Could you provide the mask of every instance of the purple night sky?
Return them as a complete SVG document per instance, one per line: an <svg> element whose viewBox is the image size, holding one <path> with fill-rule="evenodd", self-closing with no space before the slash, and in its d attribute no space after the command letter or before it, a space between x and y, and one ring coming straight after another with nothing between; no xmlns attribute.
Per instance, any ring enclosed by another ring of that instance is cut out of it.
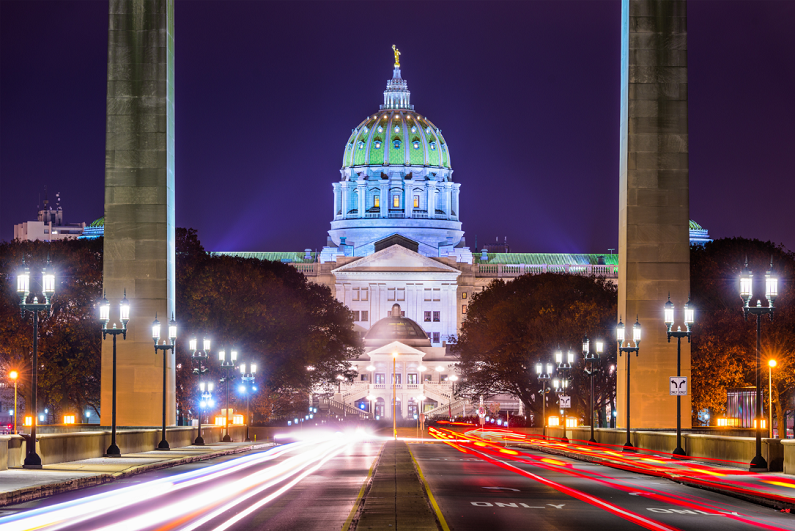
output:
<svg viewBox="0 0 795 531"><path fill-rule="evenodd" d="M438 125L449 143L455 182L461 182L461 217L469 246L507 237L514 252L603 252L617 246L620 1L574 2L257 2L176 0L176 225L195 228L208 251L297 251L322 248L332 215L332 182L338 181L344 147L351 129L378 109L393 60L391 45L396 43L415 109ZM795 189L795 2L773 1L689 1L688 30L691 216L717 237L740 236L771 240L795 251L792 204ZM0 240L11 240L14 224L35 219L39 194L60 192L67 222L89 222L103 215L108 1L4 1L0 2Z"/></svg>

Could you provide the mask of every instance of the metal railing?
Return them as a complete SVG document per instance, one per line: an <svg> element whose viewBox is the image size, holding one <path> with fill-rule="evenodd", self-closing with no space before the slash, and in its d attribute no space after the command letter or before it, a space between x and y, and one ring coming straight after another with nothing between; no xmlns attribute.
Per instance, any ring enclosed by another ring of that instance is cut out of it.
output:
<svg viewBox="0 0 795 531"><path fill-rule="evenodd" d="M609 265L586 265L574 264L568 265L546 264L489 264L481 263L477 265L476 275L483 277L514 277L526 274L559 273L564 273L588 276L592 275L609 278L618 278L618 270L617 266Z"/></svg>

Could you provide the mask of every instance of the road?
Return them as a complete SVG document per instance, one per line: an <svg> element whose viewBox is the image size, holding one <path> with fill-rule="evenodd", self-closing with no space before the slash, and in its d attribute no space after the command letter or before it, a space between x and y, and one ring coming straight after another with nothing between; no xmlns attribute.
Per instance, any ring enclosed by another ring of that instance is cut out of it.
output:
<svg viewBox="0 0 795 531"><path fill-rule="evenodd" d="M382 444L358 436L329 436L233 457L218 458L209 463L184 465L167 470L143 474L98 487L68 493L0 509L0 530L46 529L82 530L201 530L317 530L342 529Z"/></svg>
<svg viewBox="0 0 795 531"><path fill-rule="evenodd" d="M558 530L609 529L636 529L640 527L657 530L716 530L725 531L754 528L795 530L795 516L719 494L683 485L667 480L568 459L531 450L510 449L506 454L495 447L470 444L411 444L411 448L451 531L511 530L528 528Z"/></svg>

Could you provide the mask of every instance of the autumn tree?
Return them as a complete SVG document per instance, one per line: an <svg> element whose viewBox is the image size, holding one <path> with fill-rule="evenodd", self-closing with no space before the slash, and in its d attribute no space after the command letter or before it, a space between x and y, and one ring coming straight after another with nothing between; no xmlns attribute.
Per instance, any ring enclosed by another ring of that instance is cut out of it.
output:
<svg viewBox="0 0 795 531"><path fill-rule="evenodd" d="M187 411L196 405L197 389L188 347L189 338L195 336L200 341L205 335L213 340L213 346L208 375L216 380L221 376L216 353L222 348L239 350L239 361L258 364L257 378L260 391L253 404L259 413L277 416L291 413L293 409L305 410L308 404L308 393L317 386L334 380L335 376L348 368L350 361L361 353L360 339L354 330L351 312L332 296L328 288L311 282L291 265L279 262L206 254L193 230L177 229L177 299L178 319L182 332L177 349L177 385L181 411Z"/></svg>
<svg viewBox="0 0 795 531"><path fill-rule="evenodd" d="M4 281L0 287L0 372L5 376L10 369L20 370L20 394L30 400L31 363L33 344L33 328L31 314L21 317L15 280L24 259L31 269L31 290L37 290L41 267L45 265L48 257L56 274L56 288L50 315L40 314L38 353L38 400L40 411L49 408L56 419L65 411L82 414L83 408L90 408L99 413L101 347L100 326L94 304L101 297L102 281L102 239L94 240L68 240L49 243L12 241L0 244L0 272Z"/></svg>
<svg viewBox="0 0 795 531"><path fill-rule="evenodd" d="M739 279L746 257L755 279L753 305L759 299L764 299L764 273L769 269L772 257L774 269L779 279L779 295L773 321L763 316L762 327L762 342L763 384L766 389L767 360L775 359L778 365L773 371L773 399L776 406L776 416L782 419L783 412L795 389L795 292L793 284L795 269L795 255L770 242L740 238L725 238L691 249L691 279L692 301L697 311L697 319L693 334L691 361L693 414L708 407L717 413L726 413L727 389L734 387L756 386L756 320L754 316L744 319L739 291Z"/></svg>
<svg viewBox="0 0 795 531"><path fill-rule="evenodd" d="M606 371L610 363L615 363L614 343L608 340L615 325L617 297L616 286L603 279L577 275L551 274L523 275L512 281L495 280L483 291L473 296L457 342L453 348L461 363L462 381L459 392L463 395L488 397L501 393L507 393L521 400L528 411L541 415L540 386L535 373L536 362L553 362L553 352L559 347L565 351L570 348L576 353L578 362L572 370L572 407L574 413L590 418L586 410L591 390L582 366L581 344L585 333L592 340L599 338L605 339L606 350L601 366ZM600 377L595 379L598 396L612 397L612 378Z"/></svg>

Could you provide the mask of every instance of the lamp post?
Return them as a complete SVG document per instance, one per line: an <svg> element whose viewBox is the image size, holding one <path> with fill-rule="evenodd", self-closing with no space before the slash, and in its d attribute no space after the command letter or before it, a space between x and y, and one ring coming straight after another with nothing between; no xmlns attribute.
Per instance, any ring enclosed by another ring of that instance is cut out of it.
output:
<svg viewBox="0 0 795 531"><path fill-rule="evenodd" d="M690 301L684 305L684 320L687 331L681 331L681 326L677 327L677 331L672 331L675 315L675 306L670 300L670 293L668 299L664 306L664 319L667 329L667 337L669 344L672 336L677 338L677 377L681 377L681 339L685 336L690 344L691 338L691 327L694 323L694 310L690 305ZM681 395L676 394L677 412L676 448L673 452L673 455L683 456L687 455L681 445Z"/></svg>
<svg viewBox="0 0 795 531"><path fill-rule="evenodd" d="M632 452L636 451L631 443L630 436L630 367L631 353L634 352L638 356L641 337L641 325L636 317L636 322L633 326L633 347L623 346L625 339L625 326L621 320L616 328L616 335L620 357L625 351L628 355L626 361L626 433L627 439L623 448L623 452Z"/></svg>
<svg viewBox="0 0 795 531"><path fill-rule="evenodd" d="M206 445L202 435L202 414L205 407L214 407L214 401L212 398L212 392L214 387L213 383L200 382L199 387L201 394L199 421L199 434L194 443L194 445L201 446Z"/></svg>
<svg viewBox="0 0 795 531"><path fill-rule="evenodd" d="M393 352L393 374L392 372L393 388L392 398L393 406L393 430L394 440L396 441L397 437L396 424L396 383L397 379L396 374L396 360L399 352Z"/></svg>
<svg viewBox="0 0 795 531"><path fill-rule="evenodd" d="M203 350L198 350L198 341L196 337L192 337L189 342L189 349L191 352L192 374L204 375L209 369L206 364L208 360L211 347L211 340L206 337L203 340ZM200 411L199 425L199 434L194 443L194 445L203 445L204 443L201 433L201 413Z"/></svg>
<svg viewBox="0 0 795 531"><path fill-rule="evenodd" d="M222 349L219 353L219 359L221 363L221 367L225 370L224 382L226 383L226 411L225 434L222 440L224 442L231 442L231 438L229 434L229 381L231 377L229 372L230 368L233 368L237 359L237 351L233 349L230 353L230 360L226 361L226 352Z"/></svg>
<svg viewBox="0 0 795 531"><path fill-rule="evenodd" d="M37 357L39 312L44 311L49 312L51 305L51 300L55 291L55 276L51 268L51 263L48 255L46 266L42 270L41 286L44 302L40 303L38 297L34 295L32 303L27 302L30 293L30 272L23 259L23 269L17 276L17 291L21 298L20 303L21 314L24 319L27 311L33 313L33 324L34 330L33 341L31 394L32 398L32 418L30 435L26 439L26 456L24 461L23 468L42 469L41 457L36 453L36 430L38 421L37 398L37 381L38 361Z"/></svg>
<svg viewBox="0 0 795 531"><path fill-rule="evenodd" d="M774 303L778 293L777 279L772 270L772 257L770 267L765 276L765 296L768 302L768 307L762 307L759 299L754 307L748 305L753 295L753 274L748 268L747 257L744 269L740 277L740 295L743 302L743 312L746 320L749 313L756 316L756 340L756 454L750 464L750 470L767 470L767 463L761 454L762 412L761 371L761 316L767 314L772 321L774 313Z"/></svg>
<svg viewBox="0 0 795 531"><path fill-rule="evenodd" d="M571 349L568 350L565 359L562 351L558 348L555 352L555 360L557 364L557 369L560 374L560 387L556 383L554 386L559 397L564 396L569 382L571 378L571 371L575 356ZM562 443L568 443L569 441L566 435L566 408L561 407L563 414L563 434Z"/></svg>
<svg viewBox="0 0 795 531"><path fill-rule="evenodd" d="M590 443L596 443L594 432L594 387L593 378L596 373L600 372L600 357L604 350L604 342L600 339L595 340L596 352L590 352L590 341L586 334L583 339L583 353L586 364L584 369L590 380L590 410L591 414L590 427Z"/></svg>
<svg viewBox="0 0 795 531"><path fill-rule="evenodd" d="M102 334L104 341L109 333L113 337L112 389L112 436L111 443L105 454L106 457L120 457L121 453L119 448L116 443L116 423L117 385L116 370L117 362L116 349L117 337L120 333L126 341L127 326L130 316L130 304L126 296L126 289L124 289L124 297L120 303L120 313L121 329L117 329L115 322L112 329L107 327L110 319L110 304L105 295L100 305L100 319L103 323Z"/></svg>
<svg viewBox="0 0 795 531"><path fill-rule="evenodd" d="M548 392L546 386L551 377L553 370L553 365L550 363L536 363L536 372L538 380L542 382L542 388L541 392L542 402L542 437L546 438L545 428L546 430L546 417L545 412L546 396Z"/></svg>
<svg viewBox="0 0 795 531"><path fill-rule="evenodd" d="M449 380L452 382L451 387L451 395L448 410L449 416L452 421L452 414L451 405L455 395L455 389L456 383L459 379L457 375L454 374L449 377Z"/></svg>
<svg viewBox="0 0 795 531"><path fill-rule="evenodd" d="M426 398L422 393L415 399L419 402L418 419L418 430L421 437L424 432L424 422L423 403Z"/></svg>
<svg viewBox="0 0 795 531"><path fill-rule="evenodd" d="M9 371L9 376L14 382L14 406L13 410L14 420L14 434L18 434L17 427L17 413L18 415L17 408L17 382L19 374L16 370Z"/></svg>
<svg viewBox="0 0 795 531"><path fill-rule="evenodd" d="M154 343L155 355L159 350L163 350L163 379L162 402L162 439L158 445L158 450L170 450L170 446L166 439L166 390L167 371L166 362L167 364L168 351L174 352L177 333L177 325L172 313L172 317L169 323L168 330L168 343L159 344L161 325L156 316L152 326L152 335Z"/></svg>
<svg viewBox="0 0 795 531"><path fill-rule="evenodd" d="M243 386L246 397L246 435L245 442L251 442L249 435L250 418L249 399L250 392L254 389L249 386L254 383L257 365L253 363L249 365L250 372L246 372L246 364L244 363L240 365L241 379L243 382Z"/></svg>
<svg viewBox="0 0 795 531"><path fill-rule="evenodd" d="M776 366L777 364L776 360L772 359L768 361L769 373L769 420L768 424L769 428L769 437L773 439L772 422L772 411L773 407L772 388L772 368ZM780 437L780 430L779 428L779 439ZM781 424L779 421L779 425Z"/></svg>
<svg viewBox="0 0 795 531"><path fill-rule="evenodd" d="M375 396L371 394L368 394L366 398L368 400L369 406L369 410L370 420L374 419L373 405L373 401L375 398Z"/></svg>

